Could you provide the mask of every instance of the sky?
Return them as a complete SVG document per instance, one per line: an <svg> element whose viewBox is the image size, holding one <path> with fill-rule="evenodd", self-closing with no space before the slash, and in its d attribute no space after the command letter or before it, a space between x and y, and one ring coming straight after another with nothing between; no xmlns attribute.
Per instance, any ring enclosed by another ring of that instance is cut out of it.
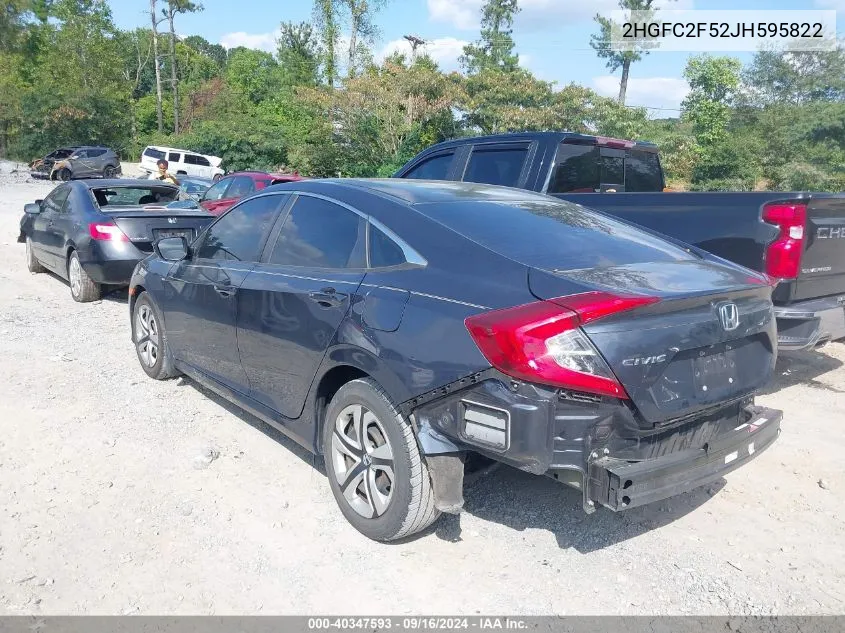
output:
<svg viewBox="0 0 845 633"><path fill-rule="evenodd" d="M587 86L606 96L617 96L620 73L611 74L589 45L590 35L596 31L595 13L615 9L618 0L519 0L521 11L516 17L513 34L521 64L539 78L564 86L572 82ZM427 41L426 50L446 71L457 69L463 45L478 38L481 0L390 0L376 18L381 34L374 48L378 59L395 50L410 51L404 35L416 35ZM201 0L204 11L177 17L176 31L183 35L198 34L210 41L229 47L241 46L274 51L278 25L285 21L310 21L313 0ZM651 117L676 117L688 87L682 75L689 53L655 51L632 66L627 101L629 105L648 107ZM767 10L774 9L837 9L840 36L845 28L845 0L657 0L665 8L722 10L729 9ZM149 0L109 0L116 23L123 29L149 25ZM752 53L731 53L748 64Z"/></svg>

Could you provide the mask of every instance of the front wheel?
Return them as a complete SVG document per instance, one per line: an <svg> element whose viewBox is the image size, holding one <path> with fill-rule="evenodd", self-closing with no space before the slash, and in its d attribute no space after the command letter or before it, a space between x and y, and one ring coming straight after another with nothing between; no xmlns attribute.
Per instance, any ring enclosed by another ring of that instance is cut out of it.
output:
<svg viewBox="0 0 845 633"><path fill-rule="evenodd" d="M33 251L31 238L27 235L25 244L26 248L26 262L28 271L32 273L42 273L47 271L36 258Z"/></svg>
<svg viewBox="0 0 845 633"><path fill-rule="evenodd" d="M385 392L371 379L365 378L349 382L338 390L327 409L323 433L323 446L330 487L345 518L365 536L378 541L390 541L417 533L433 523L441 513L435 508L432 486L427 466L419 450L412 428L395 407Z"/></svg>
<svg viewBox="0 0 845 633"><path fill-rule="evenodd" d="M58 178L63 182L71 181L72 175L71 171L67 168L62 168L58 173Z"/></svg>
<svg viewBox="0 0 845 633"><path fill-rule="evenodd" d="M215 174L213 177L213 182L218 182L222 177L222 175L220 174Z"/></svg>
<svg viewBox="0 0 845 633"><path fill-rule="evenodd" d="M170 351L165 330L159 310L145 291L137 299L133 309L132 322L132 338L135 345L137 356L142 368L148 376L157 380L163 380L174 377L179 374L174 367L173 357Z"/></svg>
<svg viewBox="0 0 845 633"><path fill-rule="evenodd" d="M101 295L101 289L100 285L93 281L85 271L81 265L77 252L73 251L70 255L67 265L68 277L69 282L73 299L78 302L90 302L100 299Z"/></svg>

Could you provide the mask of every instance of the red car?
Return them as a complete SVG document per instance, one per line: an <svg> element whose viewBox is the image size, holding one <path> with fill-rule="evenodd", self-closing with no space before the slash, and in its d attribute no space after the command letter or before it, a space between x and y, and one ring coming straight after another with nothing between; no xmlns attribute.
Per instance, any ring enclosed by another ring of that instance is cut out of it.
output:
<svg viewBox="0 0 845 633"><path fill-rule="evenodd" d="M226 211L242 198L261 190L273 184L298 181L303 179L298 173L288 174L273 174L265 172L251 171L243 171L230 174L219 180L205 192L199 202L200 206L212 214L220 215Z"/></svg>

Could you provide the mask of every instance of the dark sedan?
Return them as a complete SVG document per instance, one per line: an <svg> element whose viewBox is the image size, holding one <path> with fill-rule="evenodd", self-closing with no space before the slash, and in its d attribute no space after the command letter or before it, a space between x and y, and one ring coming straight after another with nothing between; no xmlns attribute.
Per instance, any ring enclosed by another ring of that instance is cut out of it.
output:
<svg viewBox="0 0 845 633"><path fill-rule="evenodd" d="M330 485L343 514L361 533L381 541L417 533L444 512L461 511L464 462L477 453L532 473L546 475L580 490L587 513L600 505L618 511L699 487L754 458L777 438L782 413L753 405L754 392L771 377L777 353L769 278L686 246L672 242L571 203L524 191L481 185L424 181L324 180L277 185L239 203L191 243L181 238L159 241L154 256L139 263L129 288L132 336L143 371L157 380L184 373L285 432L308 449L324 456Z"/></svg>
<svg viewBox="0 0 845 633"><path fill-rule="evenodd" d="M26 243L26 258L29 271L35 273L49 270L69 280L72 297L82 303L100 298L103 287L127 285L136 263L153 252L153 241L164 237L183 236L191 239L214 218L203 210L166 209L166 205L176 199L179 190L175 186L143 180L120 180L75 181L60 185L44 199L25 205L18 241Z"/></svg>

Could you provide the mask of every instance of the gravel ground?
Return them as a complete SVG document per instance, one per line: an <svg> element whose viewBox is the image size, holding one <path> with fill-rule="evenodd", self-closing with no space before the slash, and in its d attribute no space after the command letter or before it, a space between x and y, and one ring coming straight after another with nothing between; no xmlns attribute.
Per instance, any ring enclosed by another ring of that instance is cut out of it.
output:
<svg viewBox="0 0 845 633"><path fill-rule="evenodd" d="M0 613L171 614L326 613L349 614L457 613L572 614L841 614L845 612L845 528L843 524L845 429L845 344L779 360L776 381L758 401L785 410L782 438L755 461L710 487L619 515L602 510L589 517L581 513L579 494L551 481L503 467L467 491L467 510L459 517L445 517L423 535L391 546L368 541L347 524L336 507L320 463L269 428L185 379L160 383L145 378L130 343L125 293L114 293L92 305L72 302L67 284L49 274L31 275L25 270L23 245L15 242L23 203L45 195L50 183L33 183L0 163L0 441Z"/></svg>

